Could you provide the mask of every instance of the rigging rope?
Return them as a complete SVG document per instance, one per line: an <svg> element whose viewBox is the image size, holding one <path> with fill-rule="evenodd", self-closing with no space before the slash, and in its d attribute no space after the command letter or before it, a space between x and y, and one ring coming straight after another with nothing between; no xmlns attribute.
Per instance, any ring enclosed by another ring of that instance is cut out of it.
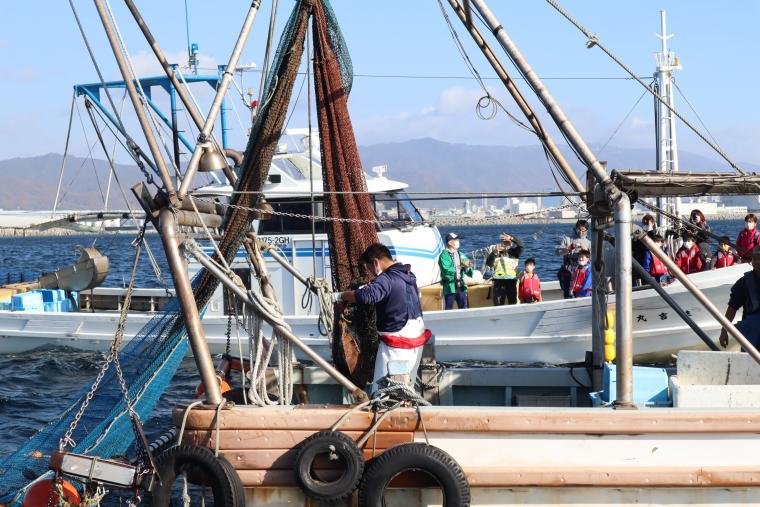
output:
<svg viewBox="0 0 760 507"><path fill-rule="evenodd" d="M651 86L647 84L639 77L623 62L600 42L598 37L582 25L566 10L555 0L546 0L549 4L587 37L587 47L590 48L597 46L601 50L628 74L649 92L658 101L669 110L678 118L702 140L709 146L735 170L742 175L748 174L744 170L739 167L719 146L711 141L696 127L691 123L655 92Z"/></svg>

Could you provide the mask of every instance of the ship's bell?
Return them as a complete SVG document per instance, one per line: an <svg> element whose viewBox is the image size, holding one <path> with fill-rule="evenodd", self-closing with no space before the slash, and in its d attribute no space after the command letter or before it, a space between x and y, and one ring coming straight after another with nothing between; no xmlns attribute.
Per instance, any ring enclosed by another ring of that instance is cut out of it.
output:
<svg viewBox="0 0 760 507"><path fill-rule="evenodd" d="M208 172L222 170L228 166L225 158L214 146L208 146L203 148L203 153L201 156L198 170L201 172Z"/></svg>

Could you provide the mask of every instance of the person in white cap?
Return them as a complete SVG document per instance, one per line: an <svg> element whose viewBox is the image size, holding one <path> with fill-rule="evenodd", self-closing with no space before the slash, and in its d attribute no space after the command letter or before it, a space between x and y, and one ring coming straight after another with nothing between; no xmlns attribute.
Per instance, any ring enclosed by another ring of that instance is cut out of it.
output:
<svg viewBox="0 0 760 507"><path fill-rule="evenodd" d="M459 252L460 236L455 233L450 233L446 235L445 240L447 247L440 255L438 260L441 274L441 283L443 288L444 306L446 310L452 309L455 302L460 310L468 307L468 303L467 286L463 278L464 275L472 276L473 272L473 266L471 261L463 254Z"/></svg>

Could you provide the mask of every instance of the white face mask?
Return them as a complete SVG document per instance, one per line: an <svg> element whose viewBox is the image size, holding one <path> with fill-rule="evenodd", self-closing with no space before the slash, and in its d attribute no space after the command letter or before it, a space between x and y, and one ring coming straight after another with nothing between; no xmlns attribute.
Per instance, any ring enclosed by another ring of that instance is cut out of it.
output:
<svg viewBox="0 0 760 507"><path fill-rule="evenodd" d="M685 241L683 244L683 246L687 249L691 249L693 246L693 242L691 241Z"/></svg>
<svg viewBox="0 0 760 507"><path fill-rule="evenodd" d="M587 259L582 259L578 261L578 263L581 267L585 267L588 263L590 261Z"/></svg>
<svg viewBox="0 0 760 507"><path fill-rule="evenodd" d="M587 231L581 231L579 230L577 231L579 238L585 238L587 234Z"/></svg>
<svg viewBox="0 0 760 507"><path fill-rule="evenodd" d="M529 265L525 266L525 271L528 273L532 273L534 270L534 266L532 265Z"/></svg>
<svg viewBox="0 0 760 507"><path fill-rule="evenodd" d="M650 223L644 225L644 230L648 232L654 230L654 225Z"/></svg>
<svg viewBox="0 0 760 507"><path fill-rule="evenodd" d="M750 231L754 230L756 226L756 223L751 221L746 221L745 224L746 229Z"/></svg>
<svg viewBox="0 0 760 507"><path fill-rule="evenodd" d="M374 271L376 276L379 276L383 272L379 265L378 264L374 264Z"/></svg>
<svg viewBox="0 0 760 507"><path fill-rule="evenodd" d="M449 242L449 246L454 249L459 249L460 245L460 244L459 240L454 240Z"/></svg>

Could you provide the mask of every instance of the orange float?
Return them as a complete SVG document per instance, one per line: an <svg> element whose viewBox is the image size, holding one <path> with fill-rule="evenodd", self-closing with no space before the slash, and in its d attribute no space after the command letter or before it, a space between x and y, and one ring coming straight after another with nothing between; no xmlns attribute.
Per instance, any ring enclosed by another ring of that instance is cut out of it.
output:
<svg viewBox="0 0 760 507"><path fill-rule="evenodd" d="M22 503L22 507L46 507L49 505L54 506L58 504L58 494L54 479L46 479L34 483L27 491L24 496ZM70 483L64 480L62 484L63 493L67 501L72 505L79 505L81 501L80 495L75 487Z"/></svg>

